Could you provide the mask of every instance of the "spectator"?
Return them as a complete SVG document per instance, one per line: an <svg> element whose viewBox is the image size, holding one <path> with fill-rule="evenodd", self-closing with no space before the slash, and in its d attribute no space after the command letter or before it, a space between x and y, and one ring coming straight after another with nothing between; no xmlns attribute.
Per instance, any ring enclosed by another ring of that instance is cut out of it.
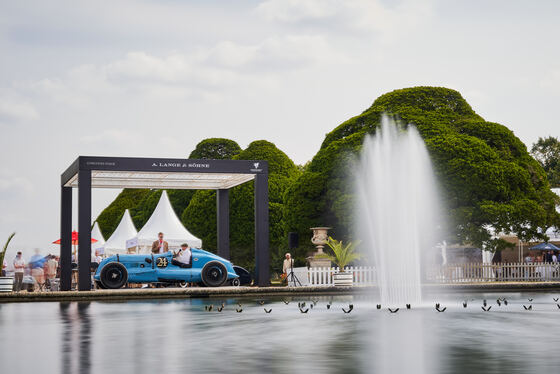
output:
<svg viewBox="0 0 560 374"><path fill-rule="evenodd" d="M45 276L43 268L45 262L43 256L39 253L39 249L35 249L35 253L30 260L29 265L31 269L31 274L36 282L40 289L42 288L45 282Z"/></svg>
<svg viewBox="0 0 560 374"><path fill-rule="evenodd" d="M51 255L49 255L44 267L45 275L46 279L50 282L52 279L56 278L57 269L58 265L57 261L55 260L55 256Z"/></svg>
<svg viewBox="0 0 560 374"><path fill-rule="evenodd" d="M525 258L524 261L529 264L533 262L533 258L531 257L530 253L528 253Z"/></svg>
<svg viewBox="0 0 560 374"><path fill-rule="evenodd" d="M554 263L558 263L558 258L556 254L557 253L553 253L552 258L552 262Z"/></svg>
<svg viewBox="0 0 560 374"><path fill-rule="evenodd" d="M544 254L544 262L548 263L552 263L552 255L553 257L552 251L549 251Z"/></svg>
<svg viewBox="0 0 560 374"><path fill-rule="evenodd" d="M283 265L282 272L283 270L282 277L281 275L282 280L286 280L293 267L294 263L294 261L291 257L291 256L290 252L285 254L285 258L283 261Z"/></svg>
<svg viewBox="0 0 560 374"><path fill-rule="evenodd" d="M60 273L61 269L60 264L60 258L59 256L55 256L54 258L57 264L56 273L56 278L60 278Z"/></svg>
<svg viewBox="0 0 560 374"><path fill-rule="evenodd" d="M25 261L22 256L22 252L18 251L13 261L14 269L14 288L15 292L17 292L21 291L24 273L24 272L26 265Z"/></svg>
<svg viewBox="0 0 560 374"><path fill-rule="evenodd" d="M1 276L6 276L7 266L7 262L4 258L2 266Z"/></svg>
<svg viewBox="0 0 560 374"><path fill-rule="evenodd" d="M158 234L158 240L157 240L152 243L152 253L157 254L165 253L168 252L168 242L164 240L164 235L161 231Z"/></svg>
<svg viewBox="0 0 560 374"><path fill-rule="evenodd" d="M95 254L92 259L92 262L94 262L98 264L103 260L103 258L100 253L98 249L97 251L96 249Z"/></svg>

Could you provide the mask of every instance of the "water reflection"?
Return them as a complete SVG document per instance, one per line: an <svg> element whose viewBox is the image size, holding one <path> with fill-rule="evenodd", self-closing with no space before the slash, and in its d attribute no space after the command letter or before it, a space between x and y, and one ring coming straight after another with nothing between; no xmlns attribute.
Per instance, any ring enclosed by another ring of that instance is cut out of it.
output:
<svg viewBox="0 0 560 374"><path fill-rule="evenodd" d="M61 341L61 361L62 372L66 374L79 372L83 374L89 374L91 365L90 357L91 351L91 324L88 310L90 306L90 302L81 302L75 303L61 302L59 306L61 326L62 326Z"/></svg>
<svg viewBox="0 0 560 374"><path fill-rule="evenodd" d="M461 296L444 304L449 309L444 313L435 312L432 304L390 314L385 308L377 310L374 303L366 297L303 297L286 300L269 298L263 307L257 299L213 299L121 302L4 304L0 306L0 359L2 371L18 373L37 372L87 373L108 372L131 373L175 372L218 373L260 372L281 373L470 373L474 372L497 373L553 372L560 364L560 358L555 351L560 342L556 327L559 313L550 293L535 296L533 312L526 312L522 307L528 295L520 295L505 308L494 306L491 312L482 312L480 308L481 296L466 310L460 304ZM312 304L311 298L318 303L306 314L300 313L297 306L299 300ZM224 312L206 312L203 306L213 304L215 308L224 303ZM351 303L356 307L352 313L344 314L341 309ZM242 304L243 312L237 313L238 302ZM270 314L264 313L264 306L273 310ZM484 295L489 300L498 296ZM333 307L325 308L330 301Z"/></svg>

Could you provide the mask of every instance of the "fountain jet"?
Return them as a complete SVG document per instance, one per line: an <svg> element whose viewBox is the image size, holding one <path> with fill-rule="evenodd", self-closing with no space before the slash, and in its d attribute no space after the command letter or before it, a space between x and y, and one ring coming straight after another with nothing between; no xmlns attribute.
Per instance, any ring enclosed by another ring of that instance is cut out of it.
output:
<svg viewBox="0 0 560 374"><path fill-rule="evenodd" d="M441 238L440 207L435 178L431 162L425 143L413 125L403 126L384 114L380 126L374 135L367 136L364 142L356 175L357 201L357 219L358 235L368 250L368 257L374 262L382 305L395 306L421 302L421 266L423 254L430 252Z"/></svg>

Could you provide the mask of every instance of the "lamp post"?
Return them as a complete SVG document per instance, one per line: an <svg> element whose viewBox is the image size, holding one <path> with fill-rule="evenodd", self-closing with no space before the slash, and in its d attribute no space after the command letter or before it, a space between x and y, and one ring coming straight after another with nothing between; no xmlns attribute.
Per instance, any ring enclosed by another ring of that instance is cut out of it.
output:
<svg viewBox="0 0 560 374"><path fill-rule="evenodd" d="M323 267L330 268L331 264L330 260L325 258L317 258L317 255L320 255L324 253L323 249L328 239L328 230L332 228L329 227L315 227L310 229L313 231L313 236L311 242L316 246L317 250L313 255L307 258L311 267Z"/></svg>

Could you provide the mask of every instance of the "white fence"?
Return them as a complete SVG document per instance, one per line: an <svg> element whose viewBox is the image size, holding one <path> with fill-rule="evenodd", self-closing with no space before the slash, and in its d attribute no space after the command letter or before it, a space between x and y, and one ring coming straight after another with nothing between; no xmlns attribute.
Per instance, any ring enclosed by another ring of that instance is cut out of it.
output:
<svg viewBox="0 0 560 374"><path fill-rule="evenodd" d="M440 283L444 284L453 283L484 282L532 282L553 281L560 282L560 264L554 263L504 263L496 264L467 263L463 264L450 264L443 266L433 267L426 271L426 279L427 283ZM312 268L301 267L293 269L299 283L295 281L295 285L312 286L333 286L333 274L340 272L338 268ZM354 267L346 267L346 271L353 273L353 281L355 285L374 285L376 281L375 267L358 266ZM289 284L294 285L293 280L289 279Z"/></svg>
<svg viewBox="0 0 560 374"><path fill-rule="evenodd" d="M294 273L302 286L310 285L308 286L330 286L334 285L333 280L333 275L341 270L337 267L327 268L309 268L304 267L300 268L294 268ZM356 285L373 285L375 282L375 269L372 267L359 266L355 267L351 266L345 268L345 271L353 273L353 283ZM294 282L288 278L290 285ZM299 285L297 281L295 285Z"/></svg>
<svg viewBox="0 0 560 374"><path fill-rule="evenodd" d="M497 282L514 281L525 282L548 281L560 281L560 266L556 263L505 263L493 264L471 263L463 264L451 264L434 268L428 271L427 278L428 282L443 283L482 282Z"/></svg>

